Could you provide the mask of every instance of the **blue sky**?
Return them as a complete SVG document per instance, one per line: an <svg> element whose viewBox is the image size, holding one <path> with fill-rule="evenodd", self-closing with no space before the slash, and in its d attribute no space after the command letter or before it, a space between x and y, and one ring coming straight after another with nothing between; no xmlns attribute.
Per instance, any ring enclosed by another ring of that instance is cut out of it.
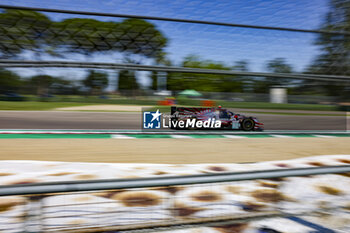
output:
<svg viewBox="0 0 350 233"><path fill-rule="evenodd" d="M235 23L310 29L317 29L321 24L327 11L328 5L328 0L296 0L292 1L268 0L223 0L219 1L207 0L178 0L174 1L154 0L65 0L16 0L1 0L2 4L63 9L115 13L143 15L205 20ZM302 71L318 53L318 48L313 45L316 35L307 33L287 32L237 28L218 26L153 21L169 40L166 51L177 66L186 55L194 54L210 60L221 61L232 66L236 60L248 60L251 71L266 71L265 67L266 61L279 57L284 57L298 71ZM118 61L118 56L95 56L90 60L107 61ZM49 14L51 19L56 20L73 17L85 17L87 16L56 14ZM116 18L91 17L103 20L121 20ZM147 85L147 80L141 75L140 81ZM78 78L83 70L76 73ZM75 61L82 58L74 57Z"/></svg>

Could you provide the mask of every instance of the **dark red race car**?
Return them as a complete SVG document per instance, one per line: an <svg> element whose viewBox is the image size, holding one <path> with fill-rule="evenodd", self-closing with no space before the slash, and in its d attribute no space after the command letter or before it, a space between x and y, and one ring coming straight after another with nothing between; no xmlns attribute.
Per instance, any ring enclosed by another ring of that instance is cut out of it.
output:
<svg viewBox="0 0 350 233"><path fill-rule="evenodd" d="M213 126L217 126L219 125L214 123L220 122L219 129L228 129L250 131L261 131L265 129L263 123L259 122L257 118L249 116L245 116L240 114L234 113L226 109L219 107L208 108L186 107L181 107L171 106L171 122L172 120L171 128L176 129L193 129L204 128L208 129L217 128ZM203 127L205 124L210 127Z"/></svg>

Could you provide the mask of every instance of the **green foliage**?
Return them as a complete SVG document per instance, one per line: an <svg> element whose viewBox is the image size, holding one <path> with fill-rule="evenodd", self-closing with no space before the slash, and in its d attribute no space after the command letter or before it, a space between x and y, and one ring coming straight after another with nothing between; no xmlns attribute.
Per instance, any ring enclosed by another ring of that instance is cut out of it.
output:
<svg viewBox="0 0 350 233"><path fill-rule="evenodd" d="M16 91L21 84L21 81L19 76L13 72L4 69L0 69L0 94L3 93Z"/></svg>
<svg viewBox="0 0 350 233"><path fill-rule="evenodd" d="M267 66L268 71L275 73L292 73L292 69L291 65L287 64L285 58L275 58L274 60L268 61Z"/></svg>
<svg viewBox="0 0 350 233"><path fill-rule="evenodd" d="M63 79L62 77L56 77L48 75L36 75L34 76L33 76L28 79L23 79L22 81L22 85L20 89L22 93L27 94L34 94L42 96L42 95L55 94L63 94L70 93L74 92L75 88L72 83L71 81Z"/></svg>
<svg viewBox="0 0 350 233"><path fill-rule="evenodd" d="M107 74L103 72L99 72L92 70L90 70L89 73L82 83L86 87L90 90L90 94L95 94L93 93L99 94L103 91L102 90L108 86L108 76Z"/></svg>
<svg viewBox="0 0 350 233"><path fill-rule="evenodd" d="M157 82L158 77L157 72L152 71L150 76L151 80L151 85L150 89L155 90L157 90L158 83Z"/></svg>
<svg viewBox="0 0 350 233"><path fill-rule="evenodd" d="M172 65L171 61L167 58L167 53L163 52L161 52L157 54L155 58L155 63L156 65L160 65L171 66ZM158 88L158 72L152 71L150 76L151 80L151 85L150 89L155 90L159 89ZM171 74L167 73L166 72L166 76L167 80L168 78Z"/></svg>
<svg viewBox="0 0 350 233"><path fill-rule="evenodd" d="M0 54L3 58L7 58L12 56L16 56L25 50L32 50L36 52L42 51L47 45L48 41L46 35L47 28L53 23L44 14L32 11L14 10L5 10L4 13L0 14L0 40L2 44L7 46L0 46Z"/></svg>
<svg viewBox="0 0 350 233"><path fill-rule="evenodd" d="M7 10L0 14L0 40L4 46L0 46L0 52L3 57L9 57L17 55L26 50L31 50L40 53L45 52L52 55L63 56L68 52L79 53L89 55L95 52L117 52L142 55L148 58L154 58L161 54L163 49L167 43L167 39L153 24L141 19L126 19L121 22L108 22L84 18L72 18L63 20L58 22L52 21L43 14L32 11L11 10Z"/></svg>
<svg viewBox="0 0 350 233"><path fill-rule="evenodd" d="M117 36L114 32L114 28L118 27L118 23L108 22L103 22L93 19L76 18L72 18L58 22L54 23L53 29L54 33L53 32L54 37L52 38L51 45L55 48L58 53L67 52L76 52L88 55L94 52L99 51L107 51L112 49L112 42L116 40L114 37Z"/></svg>
<svg viewBox="0 0 350 233"><path fill-rule="evenodd" d="M320 48L320 53L308 69L306 73L336 75L350 75L350 35L328 34L324 33L319 35L315 42ZM350 33L350 1L346 0L330 0L329 11L326 15L323 24L320 29L322 30L337 31L348 33ZM342 101L350 101L350 90L345 86L337 85L331 82L325 83L322 85L314 81L304 81L303 90L307 90L310 92L320 93L331 96L339 96Z"/></svg>
<svg viewBox="0 0 350 233"><path fill-rule="evenodd" d="M289 79L283 78L265 77L267 78L255 78L251 80L251 87L254 93L268 93L271 86L283 86L287 87L291 82L293 80ZM276 58L266 62L266 68L269 72L274 73L291 73L294 71L293 70L292 66L288 64L285 58Z"/></svg>
<svg viewBox="0 0 350 233"><path fill-rule="evenodd" d="M275 59L268 61L266 67L269 72L276 73L292 73L293 71L292 66L287 63L285 59L286 58L275 58ZM287 86L291 81L290 79L282 78L273 78L269 77L265 80L267 80L267 85L271 86L276 85Z"/></svg>
<svg viewBox="0 0 350 233"><path fill-rule="evenodd" d="M350 75L350 35L328 34L324 33L319 35L315 43L317 45L320 47L320 54L309 69L310 72L317 73L329 74L338 75ZM339 31L343 32L348 33L350 32L350 1L346 0L330 0L330 9L326 16L323 24L320 29L323 30Z"/></svg>
<svg viewBox="0 0 350 233"><path fill-rule="evenodd" d="M126 70L121 70L119 73L118 84L118 88L121 93L125 95L131 95L132 93L127 91L131 91L139 89L139 85L137 82L134 71Z"/></svg>
<svg viewBox="0 0 350 233"><path fill-rule="evenodd" d="M252 109L263 109L296 110L300 110L321 111L336 111L340 110L338 106L334 105L307 104L279 104L275 103L253 102L243 102L223 101L217 101L216 104L217 106L220 105L224 108L229 108ZM177 100L180 106L189 106L193 107L196 106L200 106L200 100L188 99ZM160 109L161 112L166 112L166 110L171 108L168 106L155 106L152 110ZM319 114L318 112L314 114Z"/></svg>
<svg viewBox="0 0 350 233"><path fill-rule="evenodd" d="M49 102L27 101L20 102L4 101L0 101L0 110L51 110L55 108L64 107L82 106L91 105L102 104L106 104L149 105L156 105L158 101L145 100L123 99L115 99L117 100L109 99L99 99L95 97L91 97L85 98L82 97L72 98L63 97L61 101L66 101L64 102ZM249 102L238 102L218 101L217 104L221 105L225 108L234 108L257 109L270 109L293 110L301 110L334 111L339 110L337 106L331 105L307 104L275 104L271 103ZM192 106L200 106L200 100L189 100L180 103L181 105ZM163 112L169 111L170 107L168 106L158 106L153 109L159 109Z"/></svg>
<svg viewBox="0 0 350 233"><path fill-rule="evenodd" d="M72 103L66 102L47 102L27 101L20 102L4 101L0 101L0 110L29 110L27 111L34 110L51 110L56 108L65 107L69 107L82 106L91 105L91 103Z"/></svg>
<svg viewBox="0 0 350 233"><path fill-rule="evenodd" d="M205 74L183 73L172 73L168 75L167 86L168 90L178 90L193 89L198 91L215 92L239 92L243 90L243 86L241 81L237 81L236 76L230 75ZM182 63L182 67L200 68L205 69L230 70L230 68L221 63L207 60L203 60L196 56L191 55L186 57Z"/></svg>
<svg viewBox="0 0 350 233"><path fill-rule="evenodd" d="M48 88L54 81L54 78L52 76L48 75L36 75L30 78L30 83L38 87L44 88Z"/></svg>
<svg viewBox="0 0 350 233"><path fill-rule="evenodd" d="M233 69L239 71L245 71L245 72L249 70L248 66L248 64L249 66L248 61L244 60L238 60L240 61L236 61L234 66Z"/></svg>
<svg viewBox="0 0 350 233"><path fill-rule="evenodd" d="M154 25L144 20L140 19L125 19L120 25L123 35L119 37L118 43L116 47L121 47L120 50L128 52L134 54L139 54L143 55L147 57L154 58L162 53L162 49L166 46L167 42L167 38L163 36L161 32L157 30Z"/></svg>

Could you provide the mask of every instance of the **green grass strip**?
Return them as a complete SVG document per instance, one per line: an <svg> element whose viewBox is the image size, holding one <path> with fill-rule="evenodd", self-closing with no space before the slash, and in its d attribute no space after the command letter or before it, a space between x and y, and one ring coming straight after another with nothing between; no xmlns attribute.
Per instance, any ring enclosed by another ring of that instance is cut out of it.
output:
<svg viewBox="0 0 350 233"><path fill-rule="evenodd" d="M350 137L350 134L319 134L322 135L328 136L341 137ZM315 135L317 135L316 133Z"/></svg>
<svg viewBox="0 0 350 233"><path fill-rule="evenodd" d="M20 110L24 111L41 110L49 110L57 108L66 107L89 106L87 105L97 105L99 104L85 103L64 102L47 102L27 101L17 101L19 102L13 101L0 101L0 110Z"/></svg>

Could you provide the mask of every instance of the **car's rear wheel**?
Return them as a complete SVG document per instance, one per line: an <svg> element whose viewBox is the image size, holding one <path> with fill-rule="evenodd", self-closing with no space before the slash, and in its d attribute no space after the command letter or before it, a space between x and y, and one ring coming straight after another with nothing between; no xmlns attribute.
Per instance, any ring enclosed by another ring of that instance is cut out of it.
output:
<svg viewBox="0 0 350 233"><path fill-rule="evenodd" d="M250 131L254 129L255 123L252 119L248 118L246 119L244 119L241 124L242 129L245 131Z"/></svg>

